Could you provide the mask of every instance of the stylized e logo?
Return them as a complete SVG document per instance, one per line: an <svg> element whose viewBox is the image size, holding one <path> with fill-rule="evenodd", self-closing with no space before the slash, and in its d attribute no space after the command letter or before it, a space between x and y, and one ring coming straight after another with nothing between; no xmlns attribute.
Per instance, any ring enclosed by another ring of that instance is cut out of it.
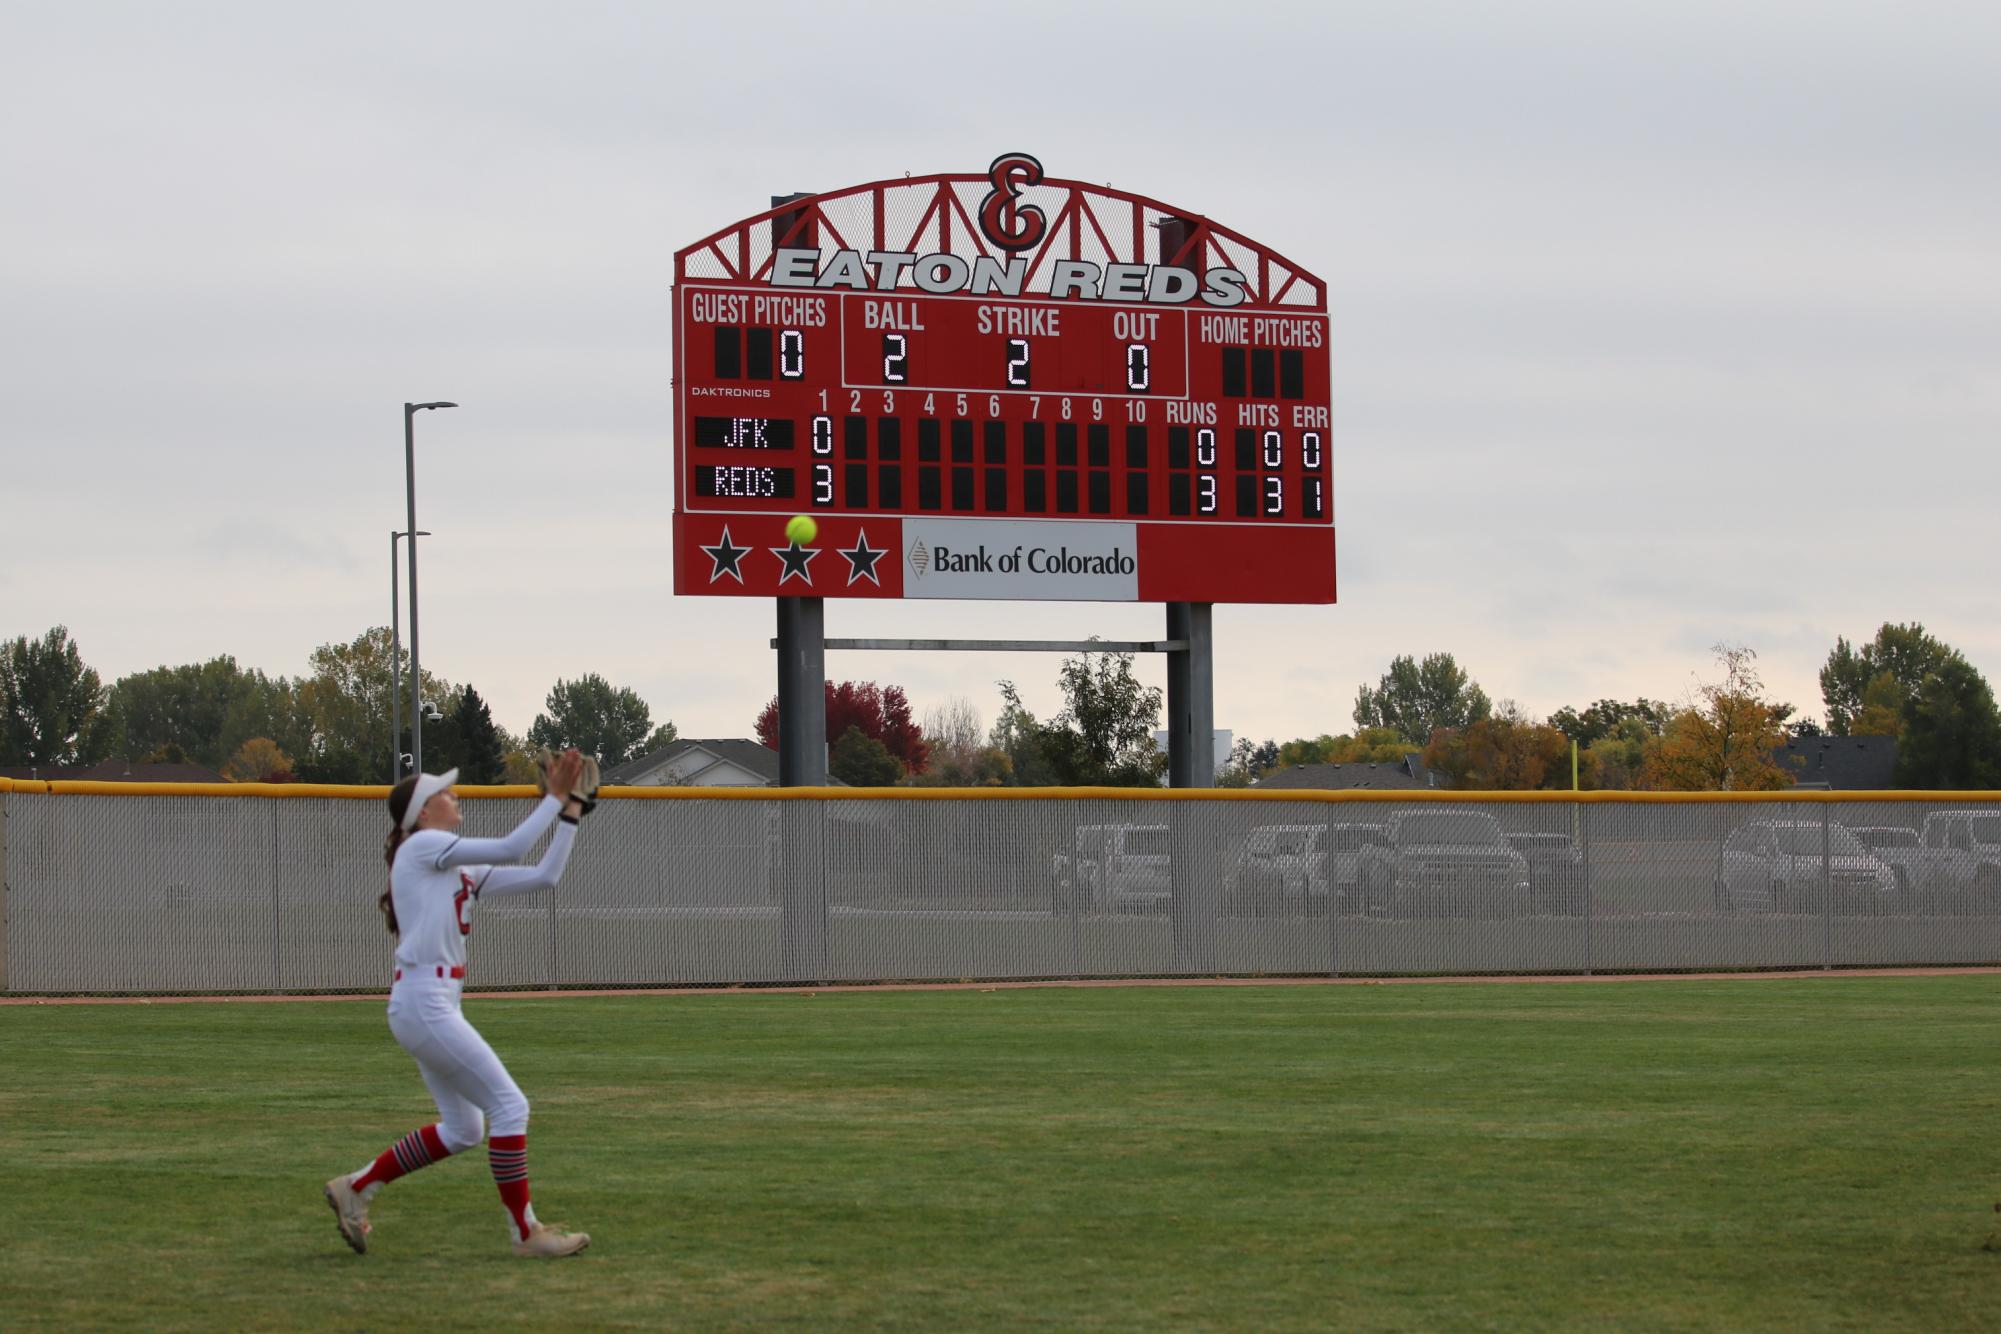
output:
<svg viewBox="0 0 2001 1334"><path fill-rule="evenodd" d="M1024 187L1039 184L1043 178L1043 167L1037 159L1025 153L1008 153L995 158L987 174L994 187L982 201L979 211L981 229L985 236L1003 251L1015 251L1035 246L1045 234L1047 222L1041 207L1018 204L1019 191Z"/></svg>

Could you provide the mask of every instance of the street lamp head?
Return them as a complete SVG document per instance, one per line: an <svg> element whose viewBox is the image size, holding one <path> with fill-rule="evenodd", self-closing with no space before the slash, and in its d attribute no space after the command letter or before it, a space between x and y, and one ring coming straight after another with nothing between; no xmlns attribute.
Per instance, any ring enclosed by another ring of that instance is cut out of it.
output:
<svg viewBox="0 0 2001 1334"><path fill-rule="evenodd" d="M412 411L418 410L454 408L459 406L454 402L435 401L405 405Z"/></svg>

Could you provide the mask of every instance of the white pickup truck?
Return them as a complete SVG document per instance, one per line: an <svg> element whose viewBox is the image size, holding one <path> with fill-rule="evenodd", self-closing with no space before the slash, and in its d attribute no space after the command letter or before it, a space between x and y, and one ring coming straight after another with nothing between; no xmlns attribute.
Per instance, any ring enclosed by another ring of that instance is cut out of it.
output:
<svg viewBox="0 0 2001 1334"><path fill-rule="evenodd" d="M1973 896L1979 906L2001 909L2001 811L1986 809L1937 810L1926 814L1921 832L1925 853L1925 884L1931 892Z"/></svg>
<svg viewBox="0 0 2001 1334"><path fill-rule="evenodd" d="M1527 916L1532 910L1530 870L1524 855L1509 844L1494 815L1461 807L1403 810L1392 815L1384 827L1381 843L1361 849L1358 872L1363 910L1373 916L1489 918Z"/></svg>

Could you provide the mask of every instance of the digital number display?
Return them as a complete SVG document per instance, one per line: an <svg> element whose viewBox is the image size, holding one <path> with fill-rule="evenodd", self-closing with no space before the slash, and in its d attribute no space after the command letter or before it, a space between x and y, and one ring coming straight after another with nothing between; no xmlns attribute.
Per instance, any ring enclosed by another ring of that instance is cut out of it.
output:
<svg viewBox="0 0 2001 1334"><path fill-rule="evenodd" d="M876 297L846 293L790 299L807 318L796 327L704 322L703 314L734 314L738 306L691 287L684 295L684 373L696 406L689 438L697 468L714 451L792 452L799 457L795 489L783 493L700 479L693 494L720 509L756 509L758 501L792 495L814 509L861 513L1331 524L1325 316L1299 313L1220 313L910 295ZM757 393L757 416L704 415L703 399Z"/></svg>
<svg viewBox="0 0 2001 1334"><path fill-rule="evenodd" d="M850 297L843 300L840 378L843 384L976 392L1041 390L1046 393L1078 395L1145 395L1178 398L1187 396L1187 322L1184 312L1112 309L1050 303L1004 303L911 296L896 298Z"/></svg>

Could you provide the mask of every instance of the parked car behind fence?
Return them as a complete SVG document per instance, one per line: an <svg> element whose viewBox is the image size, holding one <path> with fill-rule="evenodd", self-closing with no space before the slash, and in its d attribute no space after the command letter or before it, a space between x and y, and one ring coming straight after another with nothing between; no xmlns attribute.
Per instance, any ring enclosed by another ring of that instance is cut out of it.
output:
<svg viewBox="0 0 2001 1334"><path fill-rule="evenodd" d="M1236 916L1324 915L1331 910L1349 914L1360 912L1358 869L1362 849L1383 843L1381 824L1337 822L1329 824L1271 825L1255 827L1246 838L1234 865L1225 873L1223 907L1225 914Z"/></svg>
<svg viewBox="0 0 2001 1334"><path fill-rule="evenodd" d="M1385 824L1383 844L1362 849L1359 872L1364 911L1379 916L1443 918L1525 917L1532 910L1528 860L1508 843L1495 816L1463 807L1401 809Z"/></svg>
<svg viewBox="0 0 2001 1334"><path fill-rule="evenodd" d="M1895 911L1902 901L1893 872L1844 825L1816 820L1759 820L1745 823L1729 835L1720 850L1714 892L1719 912L1817 913L1829 910L1854 915Z"/></svg>
<svg viewBox="0 0 2001 1334"><path fill-rule="evenodd" d="M1849 826L1849 832L1878 859L1890 868L1900 894L1909 897L1924 887L1927 870L1926 852L1918 832L1909 826Z"/></svg>
<svg viewBox="0 0 2001 1334"><path fill-rule="evenodd" d="M2001 910L2001 814L1988 809L1935 810L1926 815L1921 836L1925 850L1925 886L1932 896L1963 910L1985 913Z"/></svg>
<svg viewBox="0 0 2001 1334"><path fill-rule="evenodd" d="M1589 909L1589 888L1587 884L1583 854L1571 836L1564 833L1524 833L1507 835L1507 842L1525 858L1529 869L1532 909L1540 915L1583 916Z"/></svg>

